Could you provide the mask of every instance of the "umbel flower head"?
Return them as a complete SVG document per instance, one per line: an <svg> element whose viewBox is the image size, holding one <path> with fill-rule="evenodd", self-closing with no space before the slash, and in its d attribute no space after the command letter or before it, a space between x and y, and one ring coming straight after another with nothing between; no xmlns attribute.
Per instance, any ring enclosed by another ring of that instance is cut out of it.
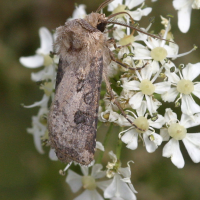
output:
<svg viewBox="0 0 200 200"><path fill-rule="evenodd" d="M172 87L166 92L162 94L162 99L165 101L173 102L178 95L180 94L181 104L181 108L182 112L186 114L191 116L196 113L200 113L200 107L194 100L192 96L192 94L200 98L200 83L198 82L193 82L193 81L200 73L200 63L193 64L190 63L180 71L179 69L178 74L175 72L170 72L170 69L167 69L165 73L168 78L168 81L170 81L174 87Z"/></svg>
<svg viewBox="0 0 200 200"><path fill-rule="evenodd" d="M158 115L156 120L153 121L150 117L150 119L147 119L148 114L145 115L146 111L146 103L144 100L140 108L136 110L137 114L135 117L134 123L138 126L137 127L145 131L141 131L137 129L132 128L132 127L123 132L119 133L119 139L120 137L122 141L127 144L127 148L134 150L138 147L138 136L140 136L143 140L144 141L147 152L151 153L155 151L162 142L162 137L158 134L153 131L152 127L157 128L161 128L164 123L164 119L163 116L159 115ZM125 132L125 133L122 137L121 135Z"/></svg>
<svg viewBox="0 0 200 200"><path fill-rule="evenodd" d="M120 200L120 199L127 200L136 200L135 192L136 193L137 193L132 184L130 179L131 177L131 172L129 163L134 161L130 161L127 163L128 167L124 168L121 167L121 163L117 158L115 154L111 151L110 153L109 151L109 155L112 160L112 162L108 162L107 167L107 176L108 178L112 178L112 181L104 191L104 197L106 198Z"/></svg>
<svg viewBox="0 0 200 200"><path fill-rule="evenodd" d="M104 70L107 74L110 80L112 93L106 90L103 83L100 98L98 116L99 122L98 127L103 124L109 127L104 143L96 142L96 147L106 152L109 144L109 138L113 125L118 126L121 130L115 132L115 136L118 136L120 145L117 144L116 152L120 152L124 157L121 146L119 146L125 143L127 149L136 150L141 140L144 147L148 153L153 153L157 148L161 148L163 142L167 141L163 149L163 156L171 159L172 163L178 168L184 168L185 162L179 144L182 141L187 151L193 162L200 163L200 132L192 133L189 128L200 125L200 108L199 104L200 92L200 86L199 82L195 80L200 74L200 63L198 63L176 66L173 60L190 53L197 48L184 53L179 54L179 47L173 35L170 19L161 17L161 23L165 28L161 30L159 34L154 37L144 33L150 31L152 23L147 28L140 27L141 32L119 25L113 25L109 24L105 34L108 39L111 57L116 58L116 62L112 61L108 66L104 66ZM130 163L133 161L127 161L127 167L123 167L118 154L110 150L109 155L112 161L107 163L107 171L103 170L102 160L103 154L99 153L98 162L90 167L81 166L82 176L69 169L66 181L69 185L73 193L80 192L74 200L101 200L105 199L118 200L136 200L136 191L131 182L131 172ZM49 141L47 125L47 119L49 111L49 106L54 98L56 76L59 59L57 55L52 54L54 35L47 29L43 27L39 29L40 43L40 48L37 48L35 56L21 57L19 62L26 67L31 68L37 68L40 70L31 74L31 79L36 82L41 82L40 87L44 94L40 100L28 106L23 106L27 108L39 107L38 112L32 119L32 127L27 129L27 132L33 135L35 145L38 152L44 153L43 144L49 146ZM124 14L117 15L115 20L125 24L131 24L130 17L137 21L151 12L152 8L144 6L144 0L114 0L108 6L108 10L113 14L119 12L125 12L130 13L128 17ZM187 32L190 24L190 19L191 9L199 9L200 5L199 0L174 0L173 5L178 11L179 28L183 32ZM80 18L84 19L86 15L85 4L78 5L69 20ZM49 156L51 160L58 161L54 149L49 149ZM173 102L172 106L174 105L179 110L176 114L165 102ZM110 42L109 38L114 38L115 43ZM161 112L165 109L165 114Z"/></svg>
<svg viewBox="0 0 200 200"><path fill-rule="evenodd" d="M85 199L90 200L103 200L102 196L98 193L97 188L98 188L104 191L107 186L109 185L110 181L111 180L103 181L98 181L98 179L105 177L106 173L105 171L102 171L103 166L100 164L96 164L92 166L91 174L89 174L89 168L87 167L82 166L81 169L83 176L80 175L76 173L69 169L68 171L68 175L67 176L66 181L69 185L71 189L74 193L80 190L81 188L85 190L78 196L73 200L81 200Z"/></svg>
<svg viewBox="0 0 200 200"><path fill-rule="evenodd" d="M177 166L179 168L183 168L185 163L182 155L180 150L179 141L181 141L182 140L188 153L193 161L193 162L197 163L200 162L200 132L196 133L188 133L187 129L196 126L200 124L200 114L196 114L193 119L189 118L191 117L185 114L182 114L181 119L182 120L178 121L177 116L177 114L173 112L169 107L167 110L166 108L165 119L167 126L167 128L165 128L161 129L161 134L163 138L163 140L167 141L169 140L169 142L164 146L163 151L163 156L166 157L170 157L173 164Z"/></svg>

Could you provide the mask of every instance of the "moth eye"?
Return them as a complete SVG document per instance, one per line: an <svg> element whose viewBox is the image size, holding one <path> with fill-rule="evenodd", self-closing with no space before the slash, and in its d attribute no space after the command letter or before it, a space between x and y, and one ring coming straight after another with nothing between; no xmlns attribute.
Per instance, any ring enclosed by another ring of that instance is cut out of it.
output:
<svg viewBox="0 0 200 200"><path fill-rule="evenodd" d="M106 22L102 22L97 25L97 29L102 32L104 32L105 28L107 23Z"/></svg>

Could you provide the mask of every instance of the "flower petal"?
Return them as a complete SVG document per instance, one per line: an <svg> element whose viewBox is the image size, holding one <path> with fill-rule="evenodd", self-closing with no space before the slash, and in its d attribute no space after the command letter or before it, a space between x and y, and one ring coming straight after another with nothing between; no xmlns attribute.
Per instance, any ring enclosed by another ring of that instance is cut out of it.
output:
<svg viewBox="0 0 200 200"><path fill-rule="evenodd" d="M120 167L118 171L124 178L126 178L130 179L131 175L131 173L130 164L129 166L124 168ZM129 180L128 182L130 182ZM124 180L124 182L125 182L125 181Z"/></svg>
<svg viewBox="0 0 200 200"><path fill-rule="evenodd" d="M155 151L158 147L158 146L155 142L150 140L148 136L152 134L154 137L154 133L153 135L152 132L148 131L146 131L144 135L143 133L143 137L145 144L145 145L147 152L151 153ZM157 134L155 134L155 136L159 136L156 138L160 138L159 139L162 143L162 137Z"/></svg>
<svg viewBox="0 0 200 200"><path fill-rule="evenodd" d="M188 133L184 139L183 138L183 142L187 150L187 151L194 163L196 163L200 162L200 133L193 133L195 134Z"/></svg>
<svg viewBox="0 0 200 200"><path fill-rule="evenodd" d="M140 90L139 86L140 84L140 82L138 81L128 81L130 82L127 81L123 83L122 87L127 90Z"/></svg>
<svg viewBox="0 0 200 200"><path fill-rule="evenodd" d="M188 65L182 70L183 76L184 79L192 81L198 76L199 76L200 72L200 63L193 64L189 63L190 64L186 64Z"/></svg>
<svg viewBox="0 0 200 200"><path fill-rule="evenodd" d="M169 91L170 89L171 83L166 81L166 82L155 83L154 85L155 87L155 93L162 94Z"/></svg>
<svg viewBox="0 0 200 200"><path fill-rule="evenodd" d="M181 104L181 109L183 113L188 115L192 115L196 113L199 113L200 111L200 107L194 100L191 95L182 95Z"/></svg>
<svg viewBox="0 0 200 200"><path fill-rule="evenodd" d="M164 128L160 129L160 134L163 139L163 141L168 141L170 137L168 131L168 129L167 128Z"/></svg>
<svg viewBox="0 0 200 200"><path fill-rule="evenodd" d="M81 176L78 174L69 169L68 171L68 175L67 176L66 181L69 185L73 193L77 192L82 186L82 176Z"/></svg>
<svg viewBox="0 0 200 200"><path fill-rule="evenodd" d="M131 0L127 0L125 1L125 5L127 5L127 6L130 10L135 7L143 3L145 1L143 0L133 0L135 1Z"/></svg>
<svg viewBox="0 0 200 200"><path fill-rule="evenodd" d="M180 78L175 72L171 73L168 69L167 71L166 69L165 74L168 78L168 81L172 83L177 84L180 80Z"/></svg>
<svg viewBox="0 0 200 200"><path fill-rule="evenodd" d="M136 196L135 195L125 182L121 181L121 176L117 174L115 174L115 175L112 182L106 189L104 192L104 197L107 198L111 198L116 197L114 196L120 197L124 200L136 200Z"/></svg>
<svg viewBox="0 0 200 200"><path fill-rule="evenodd" d="M142 101L141 105L136 111L138 116L144 116L146 112L147 106L147 105L146 101Z"/></svg>
<svg viewBox="0 0 200 200"><path fill-rule="evenodd" d="M53 50L53 39L52 35L48 29L44 27L42 27L39 29L39 33L41 46L39 49L37 49L36 53L41 54L48 55L50 52L51 51Z"/></svg>
<svg viewBox="0 0 200 200"><path fill-rule="evenodd" d="M144 96L142 92L138 92L134 95L132 95L134 96L130 98L129 102L130 106L134 109L138 109L140 107L143 97Z"/></svg>
<svg viewBox="0 0 200 200"><path fill-rule="evenodd" d="M152 75L152 69L150 65L147 66L142 69L141 70L141 75L142 79L145 79L150 80Z"/></svg>
<svg viewBox="0 0 200 200"><path fill-rule="evenodd" d="M152 10L152 8L148 7L143 9L139 8L137 10L133 11L125 11L128 12L130 14L133 19L137 21L142 20L140 19L144 16L147 16Z"/></svg>
<svg viewBox="0 0 200 200"><path fill-rule="evenodd" d="M49 153L49 157L51 160L56 161L58 160L58 157L57 157L54 149L50 149Z"/></svg>
<svg viewBox="0 0 200 200"><path fill-rule="evenodd" d="M128 145L126 147L130 149L135 150L138 146L138 134L135 129L132 129L128 131L122 136L121 140L125 143Z"/></svg>
<svg viewBox="0 0 200 200"><path fill-rule="evenodd" d="M32 104L33 105L25 106L24 104L24 108L31 108L39 106L42 107L46 107L47 109L48 100L49 102L49 97L44 94L42 100L39 101Z"/></svg>
<svg viewBox="0 0 200 200"><path fill-rule="evenodd" d="M166 92L161 95L161 96L164 102L173 102L178 95L179 93L176 88L171 88Z"/></svg>
<svg viewBox="0 0 200 200"><path fill-rule="evenodd" d="M181 32L185 33L189 30L190 26L191 11L191 7L187 6L189 7L182 8L182 9L178 11L178 26Z"/></svg>
<svg viewBox="0 0 200 200"><path fill-rule="evenodd" d="M112 180L108 180L104 181L100 181L96 182L98 188L99 188L103 191L111 184Z"/></svg>
<svg viewBox="0 0 200 200"><path fill-rule="evenodd" d="M20 57L20 58L19 60L21 64L28 68L37 68L43 66L44 61L44 57L40 55L33 55L35 56L24 57Z"/></svg>
<svg viewBox="0 0 200 200"><path fill-rule="evenodd" d="M194 85L194 91L192 93L199 98L200 98L200 83L198 83Z"/></svg>
<svg viewBox="0 0 200 200"><path fill-rule="evenodd" d="M96 149L98 149L102 151L105 151L105 149L102 143L98 141L96 141Z"/></svg>
<svg viewBox="0 0 200 200"><path fill-rule="evenodd" d="M39 123L37 129L35 128L36 129L29 128L28 127L27 132L33 134L33 138L35 146L39 153L44 154L43 148L42 145L41 136L45 133L44 129L45 129L44 125L42 128L42 125L40 124ZM34 116L33 118L35 118ZM43 129L43 132L42 130Z"/></svg>
<svg viewBox="0 0 200 200"><path fill-rule="evenodd" d="M89 168L85 166L81 166L81 170L84 176L88 176L89 174L88 175L89 171L88 173Z"/></svg>
<svg viewBox="0 0 200 200"><path fill-rule="evenodd" d="M83 18L86 16L86 11L85 10L86 6L83 4L81 4L77 6L73 12L72 17L72 19L76 19Z"/></svg>
<svg viewBox="0 0 200 200"><path fill-rule="evenodd" d="M165 122L168 123L176 123L177 119L177 114L174 112L173 112L171 108L166 108L164 118L165 118Z"/></svg>
<svg viewBox="0 0 200 200"><path fill-rule="evenodd" d="M96 179L102 178L105 177L106 173L105 171L102 171L103 166L100 164L95 164L92 168L91 176L92 176Z"/></svg>
<svg viewBox="0 0 200 200"><path fill-rule="evenodd" d="M181 117L180 124L186 128L189 128L200 125L200 114L198 113L194 115L190 115L182 114Z"/></svg>
<svg viewBox="0 0 200 200"><path fill-rule="evenodd" d="M153 100L152 96L145 95L145 96L147 103L147 107L151 116L154 114L152 113L155 113L160 105L163 105L156 99Z"/></svg>
<svg viewBox="0 0 200 200"><path fill-rule="evenodd" d="M108 4L108 11L112 11L119 5L117 4L122 4L123 0L115 0L115 1Z"/></svg>
<svg viewBox="0 0 200 200"><path fill-rule="evenodd" d="M150 126L154 127L155 128L160 129L165 122L165 118L161 115L158 114L157 117L158 117L156 121L148 120Z"/></svg>
<svg viewBox="0 0 200 200"><path fill-rule="evenodd" d="M183 168L185 163L181 152L180 149L179 145L179 141L176 140L172 138L164 147L163 150L163 156L166 157L170 157L172 162L175 166L179 168Z"/></svg>
<svg viewBox="0 0 200 200"><path fill-rule="evenodd" d="M103 200L103 197L95 190L85 190L84 192L79 195L79 196L74 199L75 200Z"/></svg>

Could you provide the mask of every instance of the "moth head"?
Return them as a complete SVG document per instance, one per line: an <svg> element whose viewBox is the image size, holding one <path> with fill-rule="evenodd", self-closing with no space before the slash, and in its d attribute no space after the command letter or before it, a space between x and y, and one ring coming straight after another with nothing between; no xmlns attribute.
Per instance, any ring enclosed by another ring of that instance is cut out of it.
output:
<svg viewBox="0 0 200 200"><path fill-rule="evenodd" d="M85 19L87 21L94 27L98 29L99 31L104 32L105 28L107 24L107 17L105 17L105 14L94 13L90 13L92 14L87 15Z"/></svg>

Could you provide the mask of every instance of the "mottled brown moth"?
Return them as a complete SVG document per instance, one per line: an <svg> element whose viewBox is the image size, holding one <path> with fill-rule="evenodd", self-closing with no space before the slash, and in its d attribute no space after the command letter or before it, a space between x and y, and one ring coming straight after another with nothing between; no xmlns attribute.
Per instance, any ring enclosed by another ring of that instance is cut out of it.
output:
<svg viewBox="0 0 200 200"><path fill-rule="evenodd" d="M112 60L115 60L109 49L109 44L104 33L103 33L107 23L114 23L103 14L98 13L100 10L114 0L108 0L100 5L96 12L88 15L83 19L76 19L66 22L64 26L61 26L56 29L56 35L55 48L56 52L60 57L57 74L55 90L55 98L52 103L48 119L48 125L50 144L53 149L54 149L59 160L63 162L69 162L74 161L83 165L88 165L93 161L96 144L97 120L100 93L102 78L102 73L106 83L108 91L113 99L113 102L117 104L122 113L132 125L134 125L127 117L123 110L115 99L108 81L106 74L106 68ZM117 25L121 22L115 22ZM121 24L126 26L126 24Z"/></svg>

